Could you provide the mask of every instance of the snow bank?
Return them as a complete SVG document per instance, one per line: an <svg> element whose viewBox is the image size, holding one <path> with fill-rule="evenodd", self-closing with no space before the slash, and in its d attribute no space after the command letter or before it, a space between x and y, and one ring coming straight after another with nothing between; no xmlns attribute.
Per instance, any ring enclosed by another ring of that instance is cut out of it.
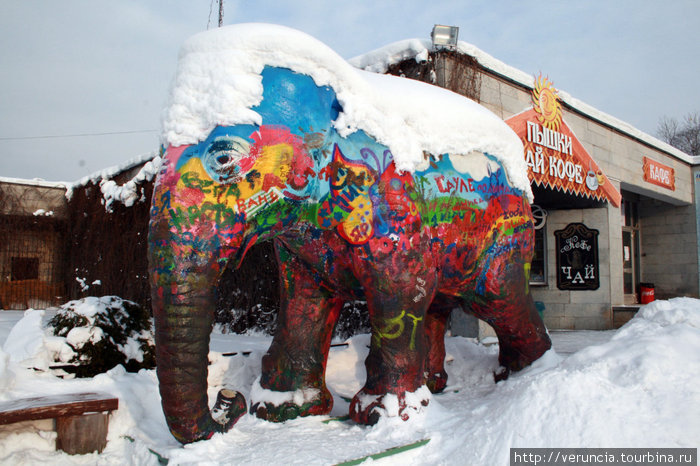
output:
<svg viewBox="0 0 700 466"><path fill-rule="evenodd" d="M281 26L258 24L242 24L215 29L197 34L185 42L180 52L177 69L162 120L162 144L176 146L201 142L216 125L261 124L261 116L252 109L262 100L262 79L260 74L265 66L283 67L310 76L317 85L333 87L344 110L333 124L342 137L362 129L392 150L398 170L414 171L424 161L423 152L439 155L446 153L467 154L473 151L487 152L501 159L515 187L529 194L530 188L520 140L502 120L483 107L468 99L446 90L411 80L361 71L355 68L322 43L304 33Z"/></svg>
<svg viewBox="0 0 700 466"><path fill-rule="evenodd" d="M418 62L426 61L432 45L431 41L420 39L408 39L395 42L351 59L348 62L360 69L381 73L385 73L390 65L395 64L407 59L414 59ZM573 97L567 92L558 89L559 98L568 105L597 120L674 156L687 163L694 164L700 163L700 156L689 155L670 145L636 128L630 124L599 110L584 102ZM462 53L473 57L485 68L530 88L534 88L534 76L508 65L479 49L473 45L459 40L457 50Z"/></svg>
<svg viewBox="0 0 700 466"><path fill-rule="evenodd" d="M28 343L39 331L41 311L31 311L11 330L0 354L0 399L91 390L104 391L119 396L120 406L110 419L107 449L100 455L69 456L53 450L54 433L31 430L0 432L0 464L158 464L158 454L169 459L171 464L332 464L368 455L399 445L430 438L426 446L378 462L385 464L508 464L509 447L697 447L700 427L700 299L678 298L647 305L607 343L586 347L565 359L551 351L531 367L495 385L492 374L497 367L498 346L483 346L470 338L446 337L448 384L444 394L434 395L425 412L404 423L390 418L370 428L314 416L281 423L269 423L246 414L231 431L182 448L169 434L161 410L156 377L153 369L127 374L121 366L90 379L64 380L47 373L28 369L14 361L36 357ZM215 333L210 347L209 394L212 404L220 388L235 388L249 399L269 338ZM348 398L364 384L364 362L370 335L361 335L348 340L348 347L332 347L327 368L328 387L334 395L333 415L347 414Z"/></svg>
<svg viewBox="0 0 700 466"><path fill-rule="evenodd" d="M33 367L48 368L48 363L47 358L48 354L45 350L44 345L44 331L42 327L42 321L46 311L30 309L25 311L23 317L11 330L3 346L3 351L8 355L11 362L15 364L20 364L26 367Z"/></svg>
<svg viewBox="0 0 700 466"><path fill-rule="evenodd" d="M10 355L0 348L0 392L8 389L12 386L14 377L14 372L9 368L10 360Z"/></svg>
<svg viewBox="0 0 700 466"><path fill-rule="evenodd" d="M500 384L482 400L481 406L473 408L474 420L467 426L465 434L479 436L483 441L473 464L507 464L509 447L541 447L564 446L589 447L648 447L652 446L695 447L700 436L700 388L698 384L700 363L700 301L686 298L655 302L645 307L606 344L586 348L553 367L542 369L540 360L530 368ZM444 445L457 455L462 446L459 442L451 441Z"/></svg>

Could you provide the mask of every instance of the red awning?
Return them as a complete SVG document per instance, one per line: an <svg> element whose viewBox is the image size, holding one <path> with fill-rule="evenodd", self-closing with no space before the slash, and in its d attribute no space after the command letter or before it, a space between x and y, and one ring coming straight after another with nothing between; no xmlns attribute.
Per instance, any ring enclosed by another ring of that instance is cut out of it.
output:
<svg viewBox="0 0 700 466"><path fill-rule="evenodd" d="M608 200L614 207L619 207L621 202L621 194L610 181L563 120L559 121L556 130L541 125L537 113L533 108L505 120L507 124L517 133L524 145L529 178L535 185L546 187L578 196L599 200Z"/></svg>

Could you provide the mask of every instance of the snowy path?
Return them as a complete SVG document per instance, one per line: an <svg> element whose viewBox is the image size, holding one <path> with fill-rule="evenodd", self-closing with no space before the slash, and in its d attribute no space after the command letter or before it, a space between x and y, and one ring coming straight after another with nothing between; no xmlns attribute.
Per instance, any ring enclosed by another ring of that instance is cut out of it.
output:
<svg viewBox="0 0 700 466"><path fill-rule="evenodd" d="M555 351L562 356L570 355L583 349L589 346L599 345L607 342L612 338L616 331L612 330L597 331L591 330L550 330L549 332Z"/></svg>

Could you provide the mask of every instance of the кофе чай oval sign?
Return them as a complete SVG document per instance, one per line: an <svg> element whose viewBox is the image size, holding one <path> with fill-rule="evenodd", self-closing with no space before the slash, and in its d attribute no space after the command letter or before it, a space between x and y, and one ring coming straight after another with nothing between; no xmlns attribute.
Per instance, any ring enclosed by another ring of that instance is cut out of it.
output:
<svg viewBox="0 0 700 466"><path fill-rule="evenodd" d="M563 290L595 290L599 288L599 265L597 240L599 232L594 229L590 229L581 223L571 223L563 230L554 231L556 245L557 288Z"/></svg>

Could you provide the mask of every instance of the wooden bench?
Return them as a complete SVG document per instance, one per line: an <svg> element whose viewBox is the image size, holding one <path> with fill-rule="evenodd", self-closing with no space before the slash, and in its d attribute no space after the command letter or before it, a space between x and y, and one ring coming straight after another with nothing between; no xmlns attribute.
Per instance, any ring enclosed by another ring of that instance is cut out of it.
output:
<svg viewBox="0 0 700 466"><path fill-rule="evenodd" d="M69 454L84 454L96 451L100 453L105 448L110 411L118 409L118 399L109 394L92 392L20 399L0 403L0 425L6 425L26 421L33 421L47 419L55 420L54 427L57 433L56 448L64 451Z"/></svg>

